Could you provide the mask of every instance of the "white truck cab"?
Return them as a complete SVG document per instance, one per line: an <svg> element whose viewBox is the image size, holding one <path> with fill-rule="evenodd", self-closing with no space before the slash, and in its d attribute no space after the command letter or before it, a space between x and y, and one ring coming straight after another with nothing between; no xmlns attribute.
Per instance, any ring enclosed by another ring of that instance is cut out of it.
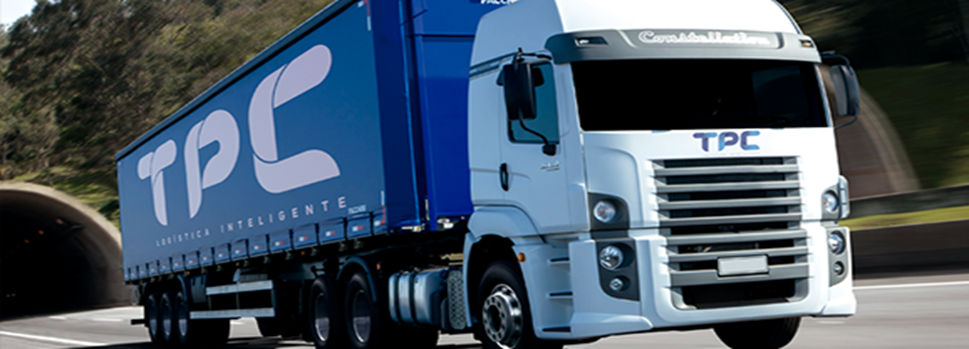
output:
<svg viewBox="0 0 969 349"><path fill-rule="evenodd" d="M832 117L857 114L857 82L846 61L831 68L840 115L831 115L822 79L822 55L783 7L773 0L653 0L523 0L483 16L474 41L469 98L469 153L474 207L465 255L474 264L473 242L493 236L513 240L523 283L519 288L467 285L469 322L482 321L488 341L512 349L527 341L575 341L617 334L667 329L712 328L729 347L753 344L780 347L792 340L801 316L851 316L857 305L852 291L849 229L836 224L848 214L847 184L839 172ZM507 316L526 323L519 326Z"/></svg>

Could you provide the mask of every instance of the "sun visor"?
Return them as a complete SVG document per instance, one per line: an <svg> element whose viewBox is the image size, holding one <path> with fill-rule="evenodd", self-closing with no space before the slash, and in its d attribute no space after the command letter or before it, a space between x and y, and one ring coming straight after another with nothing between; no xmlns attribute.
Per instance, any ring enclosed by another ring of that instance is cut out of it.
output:
<svg viewBox="0 0 969 349"><path fill-rule="evenodd" d="M565 33L553 36L546 41L546 47L553 55L556 64L578 61L605 60L655 59L758 59L804 61L820 63L820 57L813 41L810 37L793 33L780 33L749 31L689 30L663 30L642 29L638 30L602 30Z"/></svg>

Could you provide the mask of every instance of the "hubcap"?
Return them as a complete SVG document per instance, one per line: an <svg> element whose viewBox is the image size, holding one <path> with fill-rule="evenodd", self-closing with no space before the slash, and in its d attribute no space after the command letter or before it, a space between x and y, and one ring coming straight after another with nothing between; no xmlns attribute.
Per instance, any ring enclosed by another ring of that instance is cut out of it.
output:
<svg viewBox="0 0 969 349"><path fill-rule="evenodd" d="M367 298L367 295L361 290L354 295L353 302L352 318L353 322L353 331L357 340L361 343L366 343L369 338L371 326L371 315Z"/></svg>
<svg viewBox="0 0 969 349"><path fill-rule="evenodd" d="M522 336L524 323L522 309L522 305L517 295L512 288L504 284L499 284L492 291L488 297L484 302L482 310L482 315L485 333L489 339L500 347L506 349L514 348L519 342Z"/></svg>
<svg viewBox="0 0 969 349"><path fill-rule="evenodd" d="M315 328L315 333L318 339L321 343L325 343L329 337L330 325L330 318L326 308L326 300L323 294L318 294L315 300L314 322Z"/></svg>

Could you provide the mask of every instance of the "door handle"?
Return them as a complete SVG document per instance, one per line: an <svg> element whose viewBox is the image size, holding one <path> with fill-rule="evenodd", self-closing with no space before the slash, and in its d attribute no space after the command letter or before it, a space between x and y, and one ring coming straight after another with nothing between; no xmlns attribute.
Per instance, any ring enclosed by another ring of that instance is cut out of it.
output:
<svg viewBox="0 0 969 349"><path fill-rule="evenodd" d="M504 191L508 191L509 190L509 186L508 169L507 163L502 163L500 166L500 170L499 174L501 186Z"/></svg>

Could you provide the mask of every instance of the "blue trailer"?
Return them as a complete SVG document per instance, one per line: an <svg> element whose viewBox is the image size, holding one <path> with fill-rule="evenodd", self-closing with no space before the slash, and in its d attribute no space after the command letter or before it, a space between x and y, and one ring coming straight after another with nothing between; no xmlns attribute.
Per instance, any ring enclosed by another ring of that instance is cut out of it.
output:
<svg viewBox="0 0 969 349"><path fill-rule="evenodd" d="M848 316L854 313L848 229L836 223L848 215L847 182L838 176L832 118L857 114L857 82L846 59L822 55L784 9L774 1L510 0L337 0L202 94L117 154L125 278L145 312L144 321L153 343L190 346L224 343L231 318L256 317L263 335L301 336L321 348L386 348L406 338L410 347L433 347L440 333L472 333L490 349L552 348L611 335L664 329L713 328L729 347L779 347L791 342L802 316ZM821 82L821 62L831 64L832 106Z"/></svg>

